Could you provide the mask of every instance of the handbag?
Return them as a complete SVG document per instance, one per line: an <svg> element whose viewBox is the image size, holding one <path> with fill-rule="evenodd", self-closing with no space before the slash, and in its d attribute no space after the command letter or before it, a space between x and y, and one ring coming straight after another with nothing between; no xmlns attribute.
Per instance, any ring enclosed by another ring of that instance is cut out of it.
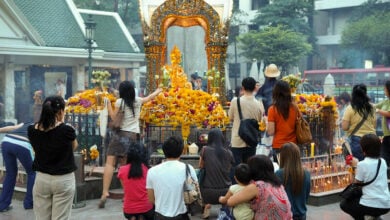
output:
<svg viewBox="0 0 390 220"><path fill-rule="evenodd" d="M237 101L239 115L240 119L240 123L239 127L238 134L243 141L250 147L256 147L258 142L259 127L258 122L256 119L243 119L240 104L240 98L238 98Z"/></svg>
<svg viewBox="0 0 390 220"><path fill-rule="evenodd" d="M124 117L125 111L124 112L123 100L122 100L118 111L115 116L115 117L112 121L110 125L112 126L110 126L113 131L119 131L121 128Z"/></svg>
<svg viewBox="0 0 390 220"><path fill-rule="evenodd" d="M370 184L375 180L378 175L381 163L381 159L378 159L378 164L376 174L374 178L370 181L366 183L352 183L347 186L339 195L346 200L351 200L360 199L360 198L362 195L362 187Z"/></svg>
<svg viewBox="0 0 390 220"><path fill-rule="evenodd" d="M219 211L217 218L217 220L235 220L235 217L234 219L233 213L230 207L226 206L222 206Z"/></svg>
<svg viewBox="0 0 390 220"><path fill-rule="evenodd" d="M296 131L296 136L298 145L299 144L304 144L308 143L312 141L312 136L309 123L306 121L300 112L298 108L295 109L297 110L299 115L297 119L295 127Z"/></svg>
<svg viewBox="0 0 390 220"><path fill-rule="evenodd" d="M192 177L190 173L190 169L188 164L186 164L186 177L183 188L183 195L185 204L188 205L194 203L196 200L201 206L202 202L199 185Z"/></svg>

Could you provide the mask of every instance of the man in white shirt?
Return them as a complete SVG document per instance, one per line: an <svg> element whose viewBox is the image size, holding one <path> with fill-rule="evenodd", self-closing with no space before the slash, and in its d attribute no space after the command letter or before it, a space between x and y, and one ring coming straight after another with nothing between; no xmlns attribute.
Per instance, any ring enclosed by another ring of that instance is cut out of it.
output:
<svg viewBox="0 0 390 220"><path fill-rule="evenodd" d="M190 219L187 213L187 209L184 202L183 192L183 188L186 177L186 164L179 161L184 146L182 138L176 137L170 137L164 142L162 147L166 160L162 163L149 169L147 176L146 188L148 193L149 201L155 204L155 220L173 219L178 220L188 220ZM190 165L189 166L191 175L194 180L198 181L196 175L194 168Z"/></svg>

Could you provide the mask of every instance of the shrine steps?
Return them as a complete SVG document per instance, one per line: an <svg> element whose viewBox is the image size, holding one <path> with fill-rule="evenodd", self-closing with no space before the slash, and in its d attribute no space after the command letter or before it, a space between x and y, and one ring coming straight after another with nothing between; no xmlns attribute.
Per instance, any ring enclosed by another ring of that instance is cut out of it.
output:
<svg viewBox="0 0 390 220"><path fill-rule="evenodd" d="M99 199L101 196L103 181L103 173L104 167L91 167L85 166L84 178L84 182L80 182L76 183L76 187L77 191L75 195L75 203L81 202L87 200ZM23 171L19 171L16 185L14 190L13 199L19 200L23 200L25 196L26 190L26 173ZM114 172L110 189L110 194L109 199L123 199L123 190L121 186L120 182L116 177L117 172ZM0 190L3 187L2 182L4 177L5 171L0 172Z"/></svg>

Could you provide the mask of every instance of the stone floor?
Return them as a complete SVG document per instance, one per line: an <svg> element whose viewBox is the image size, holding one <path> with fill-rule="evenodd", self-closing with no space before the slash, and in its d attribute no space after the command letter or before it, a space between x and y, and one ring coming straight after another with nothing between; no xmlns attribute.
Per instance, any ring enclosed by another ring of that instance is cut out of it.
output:
<svg viewBox="0 0 390 220"><path fill-rule="evenodd" d="M86 200L86 206L80 208L76 208L72 209L72 220L101 220L124 219L122 212L122 204L121 200L108 200L106 204L106 208L102 209L97 209L98 200ZM321 206L308 206L308 211L307 220L352 220L352 218L346 214L341 211L337 203L332 203L332 204ZM23 207L22 202L18 200L13 200L12 207L13 205L13 209L7 212L0 213L0 220L33 220L35 219L33 210L24 210ZM212 208L211 215L209 219L211 220L216 218L219 206L215 204ZM195 213L197 214L190 219L196 220L200 220L201 213ZM386 215L382 216L382 220L390 219L390 212Z"/></svg>

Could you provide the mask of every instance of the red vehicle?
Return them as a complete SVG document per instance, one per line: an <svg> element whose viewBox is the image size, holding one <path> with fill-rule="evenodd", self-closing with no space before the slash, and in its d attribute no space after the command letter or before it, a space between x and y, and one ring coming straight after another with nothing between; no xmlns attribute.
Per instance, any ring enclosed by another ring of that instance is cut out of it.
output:
<svg viewBox="0 0 390 220"><path fill-rule="evenodd" d="M308 70L304 71L304 78L307 79L310 84L314 85L318 84L322 85L327 75L330 74L334 77L336 87L345 86L351 86L356 84L363 83L369 86L383 86L385 81L390 79L390 67L379 67L381 68L361 69L339 69L317 70Z"/></svg>

